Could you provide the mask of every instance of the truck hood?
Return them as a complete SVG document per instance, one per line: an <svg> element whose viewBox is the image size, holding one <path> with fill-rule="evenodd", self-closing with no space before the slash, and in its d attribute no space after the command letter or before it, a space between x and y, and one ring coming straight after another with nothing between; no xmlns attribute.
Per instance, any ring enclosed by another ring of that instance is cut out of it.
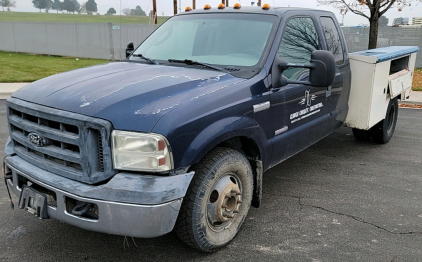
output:
<svg viewBox="0 0 422 262"><path fill-rule="evenodd" d="M150 132L156 123L162 116L192 99L213 93L225 87L244 80L222 72L191 68L160 65L154 65L131 62L115 62L66 72L42 79L26 86L14 93L12 97L54 108L90 116L97 117L110 121L116 129L145 132Z"/></svg>

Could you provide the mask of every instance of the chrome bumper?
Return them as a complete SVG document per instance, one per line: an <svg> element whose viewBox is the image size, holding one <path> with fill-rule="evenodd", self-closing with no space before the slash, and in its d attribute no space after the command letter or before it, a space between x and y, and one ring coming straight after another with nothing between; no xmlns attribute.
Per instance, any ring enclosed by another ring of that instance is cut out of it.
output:
<svg viewBox="0 0 422 262"><path fill-rule="evenodd" d="M7 156L5 160L6 172L12 172L12 179L8 179L7 183L12 192L19 198L24 183L34 184L55 194L56 204L47 206L48 217L88 230L112 234L145 238L161 236L171 231L176 221L182 201L194 173L163 177L132 174L133 173L119 173L105 184L96 186L89 185L58 176L34 166L17 156ZM69 212L68 199L90 203L97 206L98 220L75 215Z"/></svg>

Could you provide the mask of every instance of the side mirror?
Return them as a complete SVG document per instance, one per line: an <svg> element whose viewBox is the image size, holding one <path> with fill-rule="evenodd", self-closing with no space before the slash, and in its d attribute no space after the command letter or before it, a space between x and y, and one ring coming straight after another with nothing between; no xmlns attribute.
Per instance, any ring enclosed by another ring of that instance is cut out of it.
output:
<svg viewBox="0 0 422 262"><path fill-rule="evenodd" d="M132 53L134 50L134 46L133 42L129 42L128 44L125 53L126 51L126 58L130 58L129 57Z"/></svg>
<svg viewBox="0 0 422 262"><path fill-rule="evenodd" d="M317 50L312 53L310 63L308 64L297 64L289 63L285 61L281 60L278 66L281 72L291 67L296 68L309 68L310 70L309 81L297 81L289 80L285 78L280 73L281 81L280 80L281 85L292 84L302 84L314 86L319 87L326 87L330 86L334 82L335 74L335 60L334 56L331 52L324 50Z"/></svg>
<svg viewBox="0 0 422 262"><path fill-rule="evenodd" d="M332 85L334 81L335 75L336 64L335 63L335 57L331 52L323 50L317 50L312 53L310 63L314 66L310 70L310 76L309 78L311 85L319 87L326 87Z"/></svg>

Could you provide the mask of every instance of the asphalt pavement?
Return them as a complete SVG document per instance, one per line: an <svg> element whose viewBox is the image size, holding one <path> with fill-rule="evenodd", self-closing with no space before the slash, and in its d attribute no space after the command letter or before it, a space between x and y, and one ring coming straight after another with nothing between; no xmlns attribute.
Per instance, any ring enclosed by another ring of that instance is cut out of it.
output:
<svg viewBox="0 0 422 262"><path fill-rule="evenodd" d="M389 144L381 145L370 142L356 142L350 128L343 128L311 147L266 172L263 183L263 205L258 209L252 208L238 236L226 247L216 253L204 254L186 246L172 233L153 239L128 238L87 231L55 220L39 220L32 215L17 208L11 211L4 183L0 183L0 261L196 261L422 261L422 161L421 150L422 110L401 108L395 133ZM0 100L0 144L4 145L8 136L5 100ZM0 159L5 155L0 149ZM15 204L18 199L14 197Z"/></svg>

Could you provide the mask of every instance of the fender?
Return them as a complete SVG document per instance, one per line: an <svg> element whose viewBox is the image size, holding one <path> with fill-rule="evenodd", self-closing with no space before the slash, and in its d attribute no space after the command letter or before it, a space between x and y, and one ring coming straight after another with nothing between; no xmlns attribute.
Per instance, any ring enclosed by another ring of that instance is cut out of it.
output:
<svg viewBox="0 0 422 262"><path fill-rule="evenodd" d="M259 149L261 158L264 162L264 145L266 140L264 132L255 120L244 116L239 116L235 117L230 117L219 120L211 124L201 131L190 144L188 148L185 152L182 158L181 166L189 166L201 160L205 155L208 152L213 148L225 140L235 137L246 137L252 139L257 145Z"/></svg>

